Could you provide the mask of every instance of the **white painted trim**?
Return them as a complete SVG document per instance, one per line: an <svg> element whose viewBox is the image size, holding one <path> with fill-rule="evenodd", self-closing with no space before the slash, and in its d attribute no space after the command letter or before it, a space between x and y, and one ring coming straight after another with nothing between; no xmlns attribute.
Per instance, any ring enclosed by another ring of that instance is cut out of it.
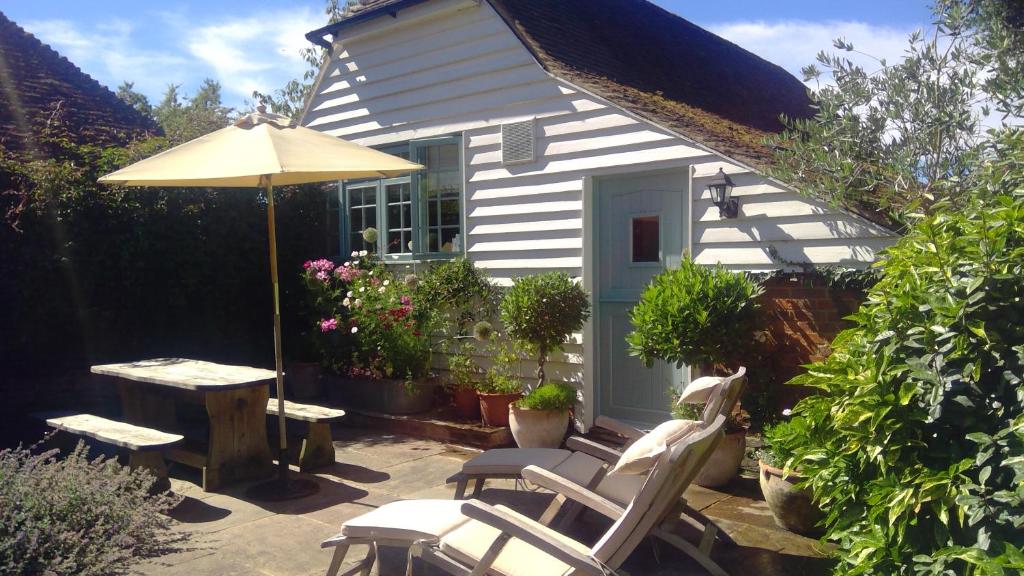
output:
<svg viewBox="0 0 1024 576"><path fill-rule="evenodd" d="M693 230L693 186L694 176L696 169L694 165L690 165L687 169L686 187L686 192L687 198L683 205L686 212L683 222L688 222L686 236L684 239L684 247L688 255L693 256L693 239L694 235Z"/></svg>
<svg viewBox="0 0 1024 576"><path fill-rule="evenodd" d="M581 423L584 432L592 426L595 418L598 371L597 355L598 319L598 301L595 296L598 284L595 238L596 234L594 221L595 211L595 203L594 176L583 176L582 202L583 206L583 224L582 228L583 248L582 277L584 289L587 293L590 301L592 314L582 331L583 337L583 417Z"/></svg>

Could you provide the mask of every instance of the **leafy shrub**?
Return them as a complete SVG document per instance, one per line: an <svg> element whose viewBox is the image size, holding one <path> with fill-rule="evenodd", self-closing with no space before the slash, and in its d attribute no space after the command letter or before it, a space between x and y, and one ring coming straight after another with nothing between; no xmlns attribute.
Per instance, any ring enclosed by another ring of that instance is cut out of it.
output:
<svg viewBox="0 0 1024 576"><path fill-rule="evenodd" d="M184 539L184 534L169 532L170 519L162 513L175 505L179 499L169 494L150 496L148 490L154 481L153 476L143 469L133 471L110 460L100 458L90 461L84 444L79 443L77 448L60 461L55 450L39 454L20 448L0 451L0 574L70 574L103 576L128 573L137 560L166 554L177 549Z"/></svg>
<svg viewBox="0 0 1024 576"><path fill-rule="evenodd" d="M796 417L785 420L781 420L765 426L762 431L762 446L759 452L759 457L765 464L778 468L784 468L791 463L795 455L792 449L792 445L795 441L806 442L810 435L809 424L804 418Z"/></svg>
<svg viewBox="0 0 1024 576"><path fill-rule="evenodd" d="M490 348L492 355L492 365L485 371L484 378L477 385L477 392L495 394L512 394L522 392L522 382L519 375L518 366L520 359L514 350L503 344L497 343Z"/></svg>
<svg viewBox="0 0 1024 576"><path fill-rule="evenodd" d="M668 270L656 276L644 291L630 314L634 330L626 337L631 355L638 356L648 367L657 359L675 363L678 368L686 364L695 366L739 360L751 343L758 305L756 299L763 291L760 285L752 281L746 274L731 272L720 266L707 266L696 264L689 258L683 258L679 268Z"/></svg>
<svg viewBox="0 0 1024 576"><path fill-rule="evenodd" d="M538 387L544 383L544 367L548 354L559 349L574 331L581 329L590 316L590 306L588 296L581 286L561 272L550 272L543 274L518 278L506 293L501 303L501 318L510 337L531 354L536 354L538 358Z"/></svg>
<svg viewBox="0 0 1024 576"><path fill-rule="evenodd" d="M460 257L453 260L443 262L427 270L421 277L416 290L418 297L426 306L438 312L445 322L443 328L456 335L463 335L469 326L475 322L484 320L493 316L495 311L493 301L497 291L483 271L475 267L472 262L465 258Z"/></svg>
<svg viewBox="0 0 1024 576"><path fill-rule="evenodd" d="M567 411L575 405L577 398L576 389L571 385L560 382L547 383L532 390L525 396L516 402L517 407L532 410L555 411Z"/></svg>
<svg viewBox="0 0 1024 576"><path fill-rule="evenodd" d="M971 202L962 210L939 207L886 254L881 264L883 278L869 293L868 300L852 318L855 325L833 341L833 354L791 382L820 389L821 394L801 400L793 411L808 423L808 433L785 438L786 449L794 452L793 462L808 476L816 500L826 512L827 537L837 541L842 552L837 574L1002 574L1024 570L1024 383L1024 170L1024 137L1019 136L985 178L992 200Z"/></svg>
<svg viewBox="0 0 1024 576"><path fill-rule="evenodd" d="M339 371L356 377L418 379L427 375L430 370L431 347L429 338L432 316L430 309L414 298L414 288L406 282L397 280L391 272L372 255L363 251L353 253L352 259L338 266L326 259L306 262L303 275L309 291L325 316L317 320L325 363ZM348 357L339 356L338 351L348 352Z"/></svg>
<svg viewBox="0 0 1024 576"><path fill-rule="evenodd" d="M468 343L462 345L458 352L448 354L447 360L448 368L448 378L444 385L450 390L471 390L476 388L482 377L483 373L476 363L472 354L475 350L474 346Z"/></svg>

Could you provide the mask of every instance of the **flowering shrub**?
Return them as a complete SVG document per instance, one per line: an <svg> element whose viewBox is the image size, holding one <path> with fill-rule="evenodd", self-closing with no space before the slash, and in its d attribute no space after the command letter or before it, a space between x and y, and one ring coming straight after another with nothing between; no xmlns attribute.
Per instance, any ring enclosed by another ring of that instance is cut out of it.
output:
<svg viewBox="0 0 1024 576"><path fill-rule="evenodd" d="M320 347L327 365L340 372L362 377L415 379L426 376L429 371L430 355L429 327L431 314L428 307L416 302L411 281L398 281L373 255L363 252L352 252L352 259L338 266L328 260L308 261L304 266L304 279L320 315L316 322L320 337Z"/></svg>
<svg viewBox="0 0 1024 576"><path fill-rule="evenodd" d="M180 547L187 535L169 532L170 519L163 514L180 500L169 494L150 496L148 490L155 478L145 470L131 470L111 460L100 458L90 461L84 444L80 443L77 448L60 461L55 450L39 454L21 448L0 451L0 574L57 574L104 575L128 573L139 559L167 554Z"/></svg>

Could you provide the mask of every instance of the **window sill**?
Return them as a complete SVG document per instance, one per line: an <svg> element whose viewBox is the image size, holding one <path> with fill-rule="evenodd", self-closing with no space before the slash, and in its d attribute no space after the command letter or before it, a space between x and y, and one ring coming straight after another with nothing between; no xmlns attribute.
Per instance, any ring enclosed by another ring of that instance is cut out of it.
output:
<svg viewBox="0 0 1024 576"><path fill-rule="evenodd" d="M452 260L458 257L465 256L465 252L447 252L443 253L419 254L414 257L409 255L393 256L385 256L380 259L385 265L407 265Z"/></svg>

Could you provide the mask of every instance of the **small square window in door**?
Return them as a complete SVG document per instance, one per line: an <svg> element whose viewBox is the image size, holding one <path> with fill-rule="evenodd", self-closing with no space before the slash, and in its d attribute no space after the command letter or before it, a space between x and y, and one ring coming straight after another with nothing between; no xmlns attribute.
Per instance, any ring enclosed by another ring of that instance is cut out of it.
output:
<svg viewBox="0 0 1024 576"><path fill-rule="evenodd" d="M660 261L660 224L658 215L640 216L632 218L632 263L651 263Z"/></svg>

